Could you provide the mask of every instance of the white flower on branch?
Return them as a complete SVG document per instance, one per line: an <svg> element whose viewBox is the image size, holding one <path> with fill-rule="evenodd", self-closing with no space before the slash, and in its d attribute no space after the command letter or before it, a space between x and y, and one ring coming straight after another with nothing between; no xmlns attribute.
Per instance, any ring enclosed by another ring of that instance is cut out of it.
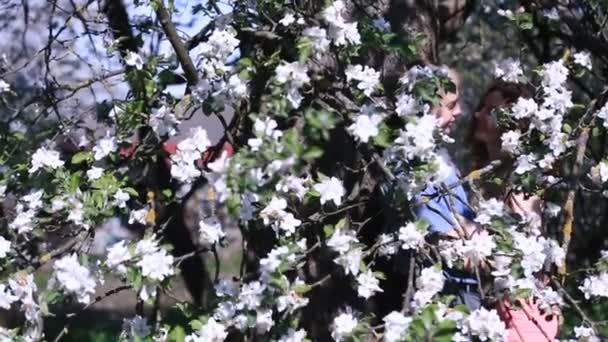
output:
<svg viewBox="0 0 608 342"><path fill-rule="evenodd" d="M331 336L336 341L341 341L351 333L358 326L358 321L351 312L348 307L347 311L340 314L334 318L332 327L332 331Z"/></svg>
<svg viewBox="0 0 608 342"><path fill-rule="evenodd" d="M582 51L578 52L573 55L574 61L577 64L584 68L589 69L587 70L592 70L592 65L591 54L587 51Z"/></svg>
<svg viewBox="0 0 608 342"><path fill-rule="evenodd" d="M368 143L369 139L374 137L378 135L379 131L379 123L383 120L383 116L379 114L375 113L366 113L370 111L368 110L362 109L360 114L356 116L354 123L348 126L348 130L354 135L357 140L363 143Z"/></svg>
<svg viewBox="0 0 608 342"><path fill-rule="evenodd" d="M32 165L30 169L29 168L29 173L32 174L39 170L39 169L47 167L51 169L56 169L64 165L64 162L60 158L60 154L58 151L50 150L44 147L40 147L32 156Z"/></svg>
<svg viewBox="0 0 608 342"><path fill-rule="evenodd" d="M357 28L357 22L346 22L346 8L343 0L339 0L335 1L323 11L323 18L329 25L329 34L336 46L343 46L349 44L361 44L361 38Z"/></svg>
<svg viewBox="0 0 608 342"><path fill-rule="evenodd" d="M380 80L380 72L379 72L368 66L356 65L349 65L345 71L345 74L348 82L354 80L358 82L357 87L360 90L368 97L372 94L379 84Z"/></svg>
<svg viewBox="0 0 608 342"><path fill-rule="evenodd" d="M211 217L205 218L199 221L199 238L202 243L210 244L214 244L220 241L225 235L220 222L215 215Z"/></svg>
<svg viewBox="0 0 608 342"><path fill-rule="evenodd" d="M345 190L343 186L342 181L335 177L332 177L314 185L314 189L321 195L320 200L322 205L329 201L333 201L336 206L340 206L342 202L342 198L345 194Z"/></svg>
<svg viewBox="0 0 608 342"><path fill-rule="evenodd" d="M401 248L405 250L411 249L415 250L419 247L423 245L424 241L424 234L420 231L418 229L415 223L410 222L406 226L399 228L399 234L398 238L402 243Z"/></svg>
<svg viewBox="0 0 608 342"><path fill-rule="evenodd" d="M375 276L371 270L367 270L369 271L359 274L357 278L358 286L357 290L360 297L367 299L372 296L377 292L383 292L379 285L379 280Z"/></svg>
<svg viewBox="0 0 608 342"><path fill-rule="evenodd" d="M86 304L90 303L91 297L95 292L96 283L89 270L89 269L81 265L78 260L76 254L70 254L72 255L67 255L56 261L53 267L55 271L55 278L61 283L65 290L76 295L80 303Z"/></svg>
<svg viewBox="0 0 608 342"><path fill-rule="evenodd" d="M512 58L508 58L506 59L494 64L494 76L507 82L519 82L519 78L523 76L523 71L521 68L521 64L519 60Z"/></svg>
<svg viewBox="0 0 608 342"><path fill-rule="evenodd" d="M401 312L393 311L383 318L385 325L384 342L395 342L401 340L401 335L408 329L412 319L411 317L405 317Z"/></svg>
<svg viewBox="0 0 608 342"><path fill-rule="evenodd" d="M111 136L107 136L99 140L97 144L93 147L92 151L93 151L95 160L100 160L102 159L111 153L116 151L118 148L117 142L115 137Z"/></svg>
<svg viewBox="0 0 608 342"><path fill-rule="evenodd" d="M162 249L150 254L145 254L141 260L137 264L137 266L141 267L142 275L153 280L161 281L165 279L165 278L174 274L173 265L174 258L170 255L163 249Z"/></svg>
<svg viewBox="0 0 608 342"><path fill-rule="evenodd" d="M127 53L124 59L125 63L129 66L135 67L138 70L142 70L144 65L144 61L142 57L138 54L135 52L131 51L127 51Z"/></svg>

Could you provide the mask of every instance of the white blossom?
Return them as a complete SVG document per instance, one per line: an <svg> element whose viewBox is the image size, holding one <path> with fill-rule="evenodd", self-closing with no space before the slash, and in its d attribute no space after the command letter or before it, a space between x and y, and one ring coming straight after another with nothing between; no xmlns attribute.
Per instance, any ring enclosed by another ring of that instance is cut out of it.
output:
<svg viewBox="0 0 608 342"><path fill-rule="evenodd" d="M185 338L185 342L223 342L228 335L228 333L225 326L214 319L210 318L206 323L206 324L201 327L200 331L194 333L189 335Z"/></svg>
<svg viewBox="0 0 608 342"><path fill-rule="evenodd" d="M284 26L288 26L295 22L296 22L296 20L295 16L291 13L286 13L280 21L279 19L279 24L283 25Z"/></svg>
<svg viewBox="0 0 608 342"><path fill-rule="evenodd" d="M586 278L585 279L582 286L579 286L579 288L583 293L586 299L589 299L593 297L608 297L608 272L602 272L598 275L593 275Z"/></svg>
<svg viewBox="0 0 608 342"><path fill-rule="evenodd" d="M149 125L158 136L162 137L167 136L171 137L177 134L177 126L180 122L172 111L164 105L157 109L153 109L149 119Z"/></svg>
<svg viewBox="0 0 608 342"><path fill-rule="evenodd" d="M357 22L346 22L345 13L346 8L344 2L340 0L335 1L323 11L323 18L329 25L329 34L336 46L343 46L349 44L360 44L361 38L357 28Z"/></svg>
<svg viewBox="0 0 608 342"><path fill-rule="evenodd" d="M591 55L588 51L582 51L578 52L573 55L574 61L577 64L584 68L589 69L587 70L592 70L592 66Z"/></svg>
<svg viewBox="0 0 608 342"><path fill-rule="evenodd" d="M109 248L107 256L106 263L109 267L114 269L120 273L126 273L126 267L122 264L126 261L131 260L132 256L129 251L125 243L125 239L116 243Z"/></svg>
<svg viewBox="0 0 608 342"><path fill-rule="evenodd" d="M84 304L88 304L95 292L96 283L89 270L78 262L76 254L70 254L72 255L67 255L56 261L53 267L55 271L55 276L57 279L68 292L76 294L79 302Z"/></svg>
<svg viewBox="0 0 608 342"><path fill-rule="evenodd" d="M379 84L380 80L380 72L379 72L368 66L356 65L349 65L345 71L346 76L348 81L354 80L358 82L357 88L363 91L364 94L369 97L375 89Z"/></svg>
<svg viewBox="0 0 608 342"><path fill-rule="evenodd" d="M373 114L369 115L364 113L357 115L354 123L348 126L348 130L354 135L356 139L364 143L368 143L369 139L375 137L379 132L379 123L383 120L383 116L379 114Z"/></svg>
<svg viewBox="0 0 608 342"><path fill-rule="evenodd" d="M376 278L371 270L366 271L368 272L360 273L357 278L358 286L357 292L359 296L367 299L372 296L377 292L383 292L379 285L379 280Z"/></svg>
<svg viewBox="0 0 608 342"><path fill-rule="evenodd" d="M345 194L345 190L343 186L342 181L335 177L332 177L314 185L314 189L321 195L320 200L322 205L329 201L333 201L336 206L340 206L342 202L342 198Z"/></svg>
<svg viewBox="0 0 608 342"><path fill-rule="evenodd" d="M99 167L92 166L86 173L87 177L91 180L95 180L101 178L101 177L103 174L104 169Z"/></svg>
<svg viewBox="0 0 608 342"><path fill-rule="evenodd" d="M130 319L123 319L122 329L126 334L129 340L130 341L134 341L134 338L137 337L142 339L146 337L151 334L151 329L148 323L146 318L137 315Z"/></svg>
<svg viewBox="0 0 608 342"><path fill-rule="evenodd" d="M0 94L4 93L5 92L9 92L10 90L10 84L5 81L1 79L0 80Z"/></svg>
<svg viewBox="0 0 608 342"><path fill-rule="evenodd" d="M107 136L99 140L97 144L93 147L92 151L93 151L95 160L100 160L102 159L111 153L116 151L118 148L117 142L115 137L111 136Z"/></svg>
<svg viewBox="0 0 608 342"><path fill-rule="evenodd" d="M520 140L521 138L521 132L518 130L511 130L502 134L501 139L501 146L503 150L511 154L518 154L520 150L521 144Z"/></svg>
<svg viewBox="0 0 608 342"><path fill-rule="evenodd" d="M269 331L272 327L274 324L274 322L272 318L272 310L268 309L264 309L266 310L258 310L256 316L256 326L258 333L265 333Z"/></svg>
<svg viewBox="0 0 608 342"><path fill-rule="evenodd" d="M296 330L290 328L287 333L288 334L284 335L280 338L279 338L278 342L303 342L307 335L305 330L301 329L296 331Z"/></svg>
<svg viewBox="0 0 608 342"><path fill-rule="evenodd" d="M132 224L136 222L140 224L145 225L146 223L146 217L148 212L148 208L144 208L136 210L131 210L128 222L130 224Z"/></svg>
<svg viewBox="0 0 608 342"><path fill-rule="evenodd" d="M344 312L334 318L332 327L332 331L331 336L336 341L341 341L351 333L357 327L358 323L357 319L349 312Z"/></svg>
<svg viewBox="0 0 608 342"><path fill-rule="evenodd" d="M144 65L144 61L142 57L138 54L135 52L131 51L127 51L127 53L124 59L124 60L127 65L135 67L138 70L142 70Z"/></svg>
<svg viewBox="0 0 608 342"><path fill-rule="evenodd" d="M389 342L395 342L401 340L401 336L408 328L412 320L412 317L405 317L401 312L393 311L383 318L385 325L384 341Z"/></svg>
<svg viewBox="0 0 608 342"><path fill-rule="evenodd" d="M225 235L220 222L215 215L211 217L205 218L199 221L199 229L200 241L204 243L210 244L214 244L220 241Z"/></svg>
<svg viewBox="0 0 608 342"><path fill-rule="evenodd" d="M359 242L353 232L349 230L344 233L341 229L336 229L330 238L327 242L327 246L339 253L342 254L346 253L350 248L352 243Z"/></svg>
<svg viewBox="0 0 608 342"><path fill-rule="evenodd" d="M495 309L488 310L483 307L472 312L466 320L466 330L472 335L477 337L481 341L505 341L507 334L505 323L500 318Z"/></svg>
<svg viewBox="0 0 608 342"><path fill-rule="evenodd" d="M575 336L578 340L580 342L600 342L601 340L600 338L596 336L592 328L586 327L582 325L574 328Z"/></svg>
<svg viewBox="0 0 608 342"><path fill-rule="evenodd" d="M11 304L17 301L19 298L11 293L5 284L0 284L0 308L7 310L11 308Z"/></svg>
<svg viewBox="0 0 608 342"><path fill-rule="evenodd" d="M420 110L418 100L410 94L404 93L400 93L397 97L395 112L400 116L404 117L414 115Z"/></svg>
<svg viewBox="0 0 608 342"><path fill-rule="evenodd" d="M519 82L519 80L523 75L523 71L521 68L521 64L519 60L512 58L508 58L499 62L494 64L494 76L503 80L507 82Z"/></svg>
<svg viewBox="0 0 608 342"><path fill-rule="evenodd" d="M253 281L243 285L239 294L239 301L247 308L253 310L257 309L261 305L262 295L267 286L258 281Z"/></svg>
<svg viewBox="0 0 608 342"><path fill-rule="evenodd" d="M312 41L314 53L317 55L321 55L329 50L329 46L331 42L327 36L327 32L325 29L318 26L314 26L304 29L302 33L304 37L308 37Z"/></svg>
<svg viewBox="0 0 608 342"><path fill-rule="evenodd" d="M60 153L57 151L47 149L44 147L39 147L36 151L32 156L32 165L30 169L29 168L29 173L32 174L39 170L39 169L47 167L51 169L56 169L64 165L64 162L60 158Z"/></svg>
<svg viewBox="0 0 608 342"><path fill-rule="evenodd" d="M538 110L538 105L533 99L529 99L521 97L519 97L511 109L511 114L514 118L519 119L527 118L535 115Z"/></svg>
<svg viewBox="0 0 608 342"><path fill-rule="evenodd" d="M399 228L399 239L402 243L401 248L405 250L412 249L416 250L419 247L424 243L424 234L420 231L418 229L415 223L410 222L406 226Z"/></svg>
<svg viewBox="0 0 608 342"><path fill-rule="evenodd" d="M485 231L475 234L469 239L465 240L462 249L462 255L476 265L480 263L492 254L492 250L496 248L496 244L493 239L494 238Z"/></svg>
<svg viewBox="0 0 608 342"><path fill-rule="evenodd" d="M142 275L151 279L161 281L174 273L172 264L174 260L173 256L167 254L165 250L162 249L154 253L144 255L142 259L137 263L137 266L141 267Z"/></svg>
<svg viewBox="0 0 608 342"><path fill-rule="evenodd" d="M4 238L5 237L0 236L0 258L5 258L10 251L11 244L12 243Z"/></svg>
<svg viewBox="0 0 608 342"><path fill-rule="evenodd" d="M119 188L113 196L116 205L120 208L125 208L126 206L127 201L129 201L130 197L129 193L126 192Z"/></svg>
<svg viewBox="0 0 608 342"><path fill-rule="evenodd" d="M442 290L444 285L445 280L441 270L438 270L435 266L422 269L420 276L416 280L416 287L417 291L414 293L413 300L413 306L416 308L422 307L431 301L433 296Z"/></svg>
<svg viewBox="0 0 608 342"><path fill-rule="evenodd" d="M343 267L346 275L351 274L355 276L360 273L360 267L363 256L363 251L359 248L355 248L341 255L334 260L335 263Z"/></svg>
<svg viewBox="0 0 608 342"><path fill-rule="evenodd" d="M551 89L560 88L564 85L567 80L569 71L567 67L564 65L562 60L559 60L548 63L543 66L543 78L542 83L543 87Z"/></svg>

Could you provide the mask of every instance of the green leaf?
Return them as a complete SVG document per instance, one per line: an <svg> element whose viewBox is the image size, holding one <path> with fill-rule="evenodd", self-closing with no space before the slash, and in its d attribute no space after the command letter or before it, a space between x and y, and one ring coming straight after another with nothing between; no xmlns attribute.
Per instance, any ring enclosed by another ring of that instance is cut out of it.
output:
<svg viewBox="0 0 608 342"><path fill-rule="evenodd" d="M79 164L85 161L93 160L92 159L92 153L89 151L82 151L73 155L71 161L72 164Z"/></svg>
<svg viewBox="0 0 608 342"><path fill-rule="evenodd" d="M324 236L327 238L331 237L332 234L333 236L334 228L332 225L325 225L323 228Z"/></svg>
<svg viewBox="0 0 608 342"><path fill-rule="evenodd" d="M392 133L391 129L387 126L388 125L384 122L380 124L379 129L379 133L373 139L374 146L375 145L381 147L387 147L391 145L393 139L392 138Z"/></svg>
<svg viewBox="0 0 608 342"><path fill-rule="evenodd" d="M302 158L307 161L312 161L322 156L324 152L323 149L317 146L311 146L302 156Z"/></svg>
<svg viewBox="0 0 608 342"><path fill-rule="evenodd" d="M177 327L174 327L169 335L169 341L179 342L183 342L185 340L186 336L184 328L180 326L175 326Z"/></svg>

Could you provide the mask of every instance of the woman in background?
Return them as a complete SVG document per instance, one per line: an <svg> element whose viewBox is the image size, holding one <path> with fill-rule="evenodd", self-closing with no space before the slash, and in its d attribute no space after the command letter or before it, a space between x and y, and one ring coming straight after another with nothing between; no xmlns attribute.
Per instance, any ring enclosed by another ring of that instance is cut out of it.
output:
<svg viewBox="0 0 608 342"><path fill-rule="evenodd" d="M513 104L521 97L528 98L532 97L533 91L525 85L500 81L493 84L484 94L476 111L472 117L468 139L472 150L472 170L478 169L487 165L493 160L502 160L501 166L496 171L499 178L506 179L513 169L513 162L509 156L501 151L501 133L496 121L495 111ZM555 315L541 313L532 300L517 300L523 305L523 309L515 309L506 298L497 302L497 310L508 327L508 342L541 341L553 341L557 334L559 324L558 319ZM482 195L489 197L502 198L511 210L523 217L540 219L542 210L542 200L536 196L525 196L524 194L499 185L485 185L482 189ZM540 273L536 278L543 280L546 286L548 277Z"/></svg>

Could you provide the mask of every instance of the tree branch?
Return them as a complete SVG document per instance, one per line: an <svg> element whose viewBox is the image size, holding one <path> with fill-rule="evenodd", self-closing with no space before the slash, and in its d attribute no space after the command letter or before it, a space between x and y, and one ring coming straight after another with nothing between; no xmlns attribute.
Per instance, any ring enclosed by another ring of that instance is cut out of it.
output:
<svg viewBox="0 0 608 342"><path fill-rule="evenodd" d="M189 86L192 86L198 83L199 78L198 73L189 55L188 50L177 33L175 26L171 20L171 16L164 4L162 0L158 2L156 12L162 27L177 55L177 57L185 73Z"/></svg>

